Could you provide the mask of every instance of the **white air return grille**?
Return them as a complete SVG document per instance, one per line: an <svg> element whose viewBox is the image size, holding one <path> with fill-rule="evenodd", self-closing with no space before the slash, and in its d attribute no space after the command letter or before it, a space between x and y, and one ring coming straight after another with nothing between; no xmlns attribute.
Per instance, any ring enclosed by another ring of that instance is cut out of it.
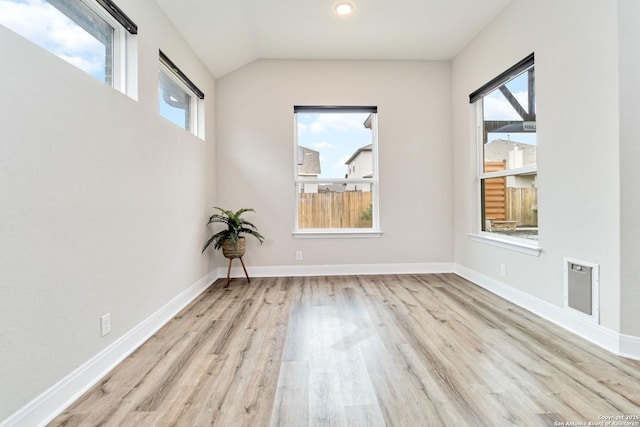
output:
<svg viewBox="0 0 640 427"><path fill-rule="evenodd" d="M564 307L575 315L588 321L599 324L599 265L592 263L568 258L564 258Z"/></svg>

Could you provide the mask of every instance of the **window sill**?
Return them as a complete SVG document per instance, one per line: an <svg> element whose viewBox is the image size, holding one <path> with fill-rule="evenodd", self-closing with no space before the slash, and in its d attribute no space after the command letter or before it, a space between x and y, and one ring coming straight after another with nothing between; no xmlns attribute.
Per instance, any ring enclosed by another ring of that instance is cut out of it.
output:
<svg viewBox="0 0 640 427"><path fill-rule="evenodd" d="M338 230L310 230L308 231L296 231L292 233L295 238L366 238L376 238L381 237L383 233L381 231L367 230L344 230L346 231Z"/></svg>
<svg viewBox="0 0 640 427"><path fill-rule="evenodd" d="M473 241L522 253L533 256L539 256L542 250L537 244L533 244L520 240L510 239L503 237L499 237L492 234L484 233L468 233L468 235L471 239Z"/></svg>

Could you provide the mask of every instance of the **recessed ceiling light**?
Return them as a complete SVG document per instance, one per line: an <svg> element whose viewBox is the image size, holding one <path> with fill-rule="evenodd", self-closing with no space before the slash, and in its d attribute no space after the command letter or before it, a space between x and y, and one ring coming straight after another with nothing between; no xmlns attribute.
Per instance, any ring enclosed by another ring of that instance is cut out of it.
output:
<svg viewBox="0 0 640 427"><path fill-rule="evenodd" d="M340 15L346 15L350 14L353 10L354 8L353 4L347 2L343 2L338 4L335 6L336 13Z"/></svg>

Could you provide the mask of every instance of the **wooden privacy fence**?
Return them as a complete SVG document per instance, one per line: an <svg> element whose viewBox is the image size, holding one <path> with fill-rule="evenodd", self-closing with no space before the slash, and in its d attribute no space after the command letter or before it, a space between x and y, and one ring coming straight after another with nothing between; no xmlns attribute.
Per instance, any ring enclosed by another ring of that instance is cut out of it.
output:
<svg viewBox="0 0 640 427"><path fill-rule="evenodd" d="M508 187L506 177L484 179L484 209L485 219L500 222L515 222L514 226L537 226L537 189L532 187ZM501 171L506 169L506 162L493 162L487 161L485 164L485 172L492 172Z"/></svg>
<svg viewBox="0 0 640 427"><path fill-rule="evenodd" d="M497 220L502 221L506 220L506 177L500 177L498 178L493 178L484 180L484 206L486 219Z"/></svg>
<svg viewBox="0 0 640 427"><path fill-rule="evenodd" d="M506 179L502 177L500 178L494 178L485 180L485 218L495 221L515 221L517 226L537 226L537 188L528 188L506 187Z"/></svg>
<svg viewBox="0 0 640 427"><path fill-rule="evenodd" d="M372 196L371 192L348 191L344 192L300 193L298 205L298 225L299 229L310 228L372 228L371 214Z"/></svg>
<svg viewBox="0 0 640 427"><path fill-rule="evenodd" d="M510 188L512 187L506 189L506 219L516 221L518 226L537 226L537 188Z"/></svg>

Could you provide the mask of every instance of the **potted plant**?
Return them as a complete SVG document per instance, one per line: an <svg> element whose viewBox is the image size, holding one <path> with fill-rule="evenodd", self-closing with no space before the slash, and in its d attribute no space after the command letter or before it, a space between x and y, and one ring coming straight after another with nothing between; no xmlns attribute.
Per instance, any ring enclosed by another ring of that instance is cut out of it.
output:
<svg viewBox="0 0 640 427"><path fill-rule="evenodd" d="M242 217L245 212L256 212L251 208L242 208L235 212L217 207L213 207L220 213L214 213L209 219L207 225L214 223L221 223L226 225L226 228L214 234L205 244L201 252L203 252L213 243L215 249L222 249L224 256L229 259L226 288L229 284L229 276L233 258L239 258L249 283L250 281L242 257L245 251L245 239L244 235L253 235L262 245L264 238L258 231L256 226Z"/></svg>

